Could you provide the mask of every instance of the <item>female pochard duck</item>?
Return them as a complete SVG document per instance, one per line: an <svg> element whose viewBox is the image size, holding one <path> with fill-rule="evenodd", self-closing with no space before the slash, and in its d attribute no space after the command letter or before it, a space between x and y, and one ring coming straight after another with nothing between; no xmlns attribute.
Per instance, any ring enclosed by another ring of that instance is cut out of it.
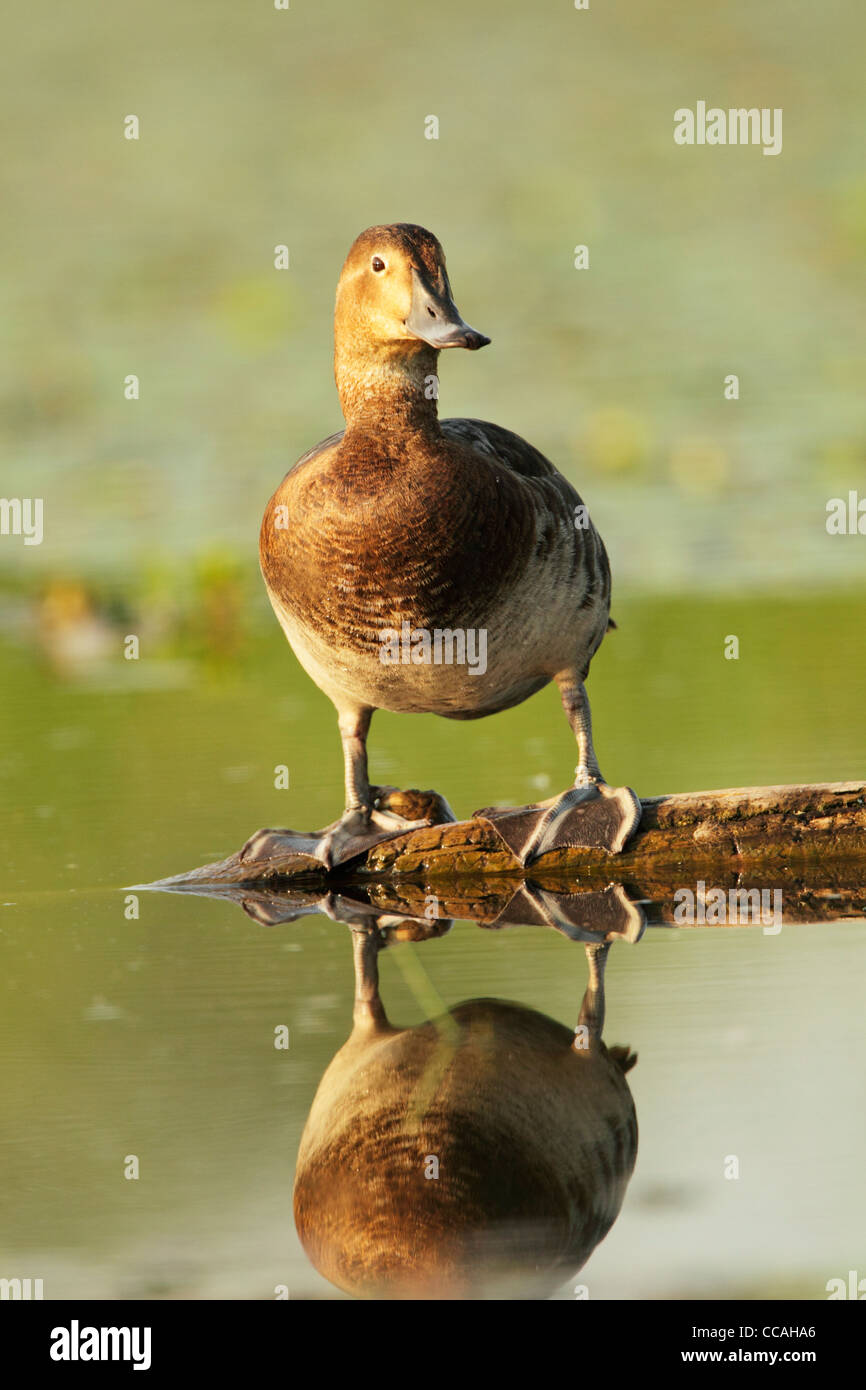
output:
<svg viewBox="0 0 866 1390"><path fill-rule="evenodd" d="M437 419L437 355L446 347L481 348L491 340L464 323L452 298L442 247L432 233L410 223L370 227L354 241L343 267L335 301L335 377L347 428L319 444L296 463L269 501L260 530L260 563L272 606L300 663L336 706L345 762L346 806L341 820L316 835L258 831L243 853L261 853L274 836L328 866L339 864L381 839L452 816L442 799L370 786L365 743L374 709L429 713L470 720L515 706L554 679L579 748L574 788L536 807L485 813L523 864L558 846L587 843L619 851L638 822L639 804L632 792L605 787L593 748L584 677L609 625L610 573L605 549L575 489L538 450L506 428L472 419Z"/></svg>

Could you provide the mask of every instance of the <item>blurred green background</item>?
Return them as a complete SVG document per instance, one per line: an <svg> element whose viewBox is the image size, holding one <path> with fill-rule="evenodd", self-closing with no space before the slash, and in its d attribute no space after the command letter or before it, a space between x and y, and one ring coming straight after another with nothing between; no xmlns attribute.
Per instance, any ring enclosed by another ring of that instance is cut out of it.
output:
<svg viewBox="0 0 866 1390"><path fill-rule="evenodd" d="M862 540L825 534L826 499L866 485L866 182L860 136L866 115L861 63L866 21L854 0L828 0L819 13L795 0L738 1L715 7L622 0L578 13L570 3L441 2L434 7L294 0L289 11L231 0L108 6L81 0L45 15L12 0L0 70L4 137L2 260L7 269L0 320L4 494L45 497L46 542L26 552L0 545L2 570L48 575L60 567L121 575L219 543L250 562L262 507L288 465L341 422L331 374L332 299L341 262L356 233L374 221L417 220L443 240L460 309L494 339L489 352L445 355L441 413L491 418L527 436L579 484L610 547L618 587L792 585L864 582ZM765 158L758 147L684 147L673 144L673 112L696 103L784 108L782 154ZM290 270L273 269L274 245L289 245ZM124 400L126 374L140 376L141 400ZM574 245L589 245L590 269L573 269ZM740 401L724 400L723 379L740 376ZM123 138L128 113L140 117L140 140ZM439 116L440 139L424 139L425 115Z"/></svg>
<svg viewBox="0 0 866 1390"><path fill-rule="evenodd" d="M607 777L642 792L866 777L866 537L826 534L827 499L866 489L866 195L862 8L849 3L605 4L452 3L249 3L9 6L0 60L2 159L0 406L3 496L44 498L44 544L0 536L0 843L3 963L0 1277L46 1277L46 1296L268 1296L283 1281L299 1296L329 1296L294 1241L289 1196L296 1143L321 1071L346 1034L352 977L341 927L315 919L265 933L228 905L143 896L140 919L125 919L123 887L228 854L259 825L322 826L342 807L341 759L332 708L290 657L257 571L257 529L266 500L295 458L342 423L331 373L333 293L352 238L374 221L417 220L443 240L458 306L493 346L443 359L441 413L492 419L530 438L578 485L610 549L618 630L603 645L590 679L598 754ZM862 923L788 927L772 942L755 932L659 933L611 959L612 1040L632 1042L642 1146L623 1216L586 1271L594 1296L824 1295L824 1284L861 1260L864 1089L858 987ZM550 795L571 780L574 745L552 692L477 725L377 714L369 746L375 779L442 790L458 811ZM583 988L582 956L554 934L522 930L497 936L464 928L417 951L446 1006L472 994L514 996L569 1022ZM784 152L675 147L672 112L697 102L784 109ZM388 952L382 969L397 1022L421 1016ZM292 1053L276 1058L269 1043L276 1023L292 1026ZM725 1153L743 1154L745 1182L720 1181ZM142 1154L142 1182L122 1181L125 1153ZM125 634L140 636L141 659L123 660ZM273 269L274 245L290 246L290 270ZM140 117L140 141L123 139L124 116ZM740 400L723 399L726 374L740 376ZM127 374L140 376L140 400L123 399ZM586 243L590 269L573 269L574 246ZM723 659L727 635L740 637L740 660ZM286 763L291 787L274 790L274 766ZM424 139L426 115L439 116L440 140Z"/></svg>

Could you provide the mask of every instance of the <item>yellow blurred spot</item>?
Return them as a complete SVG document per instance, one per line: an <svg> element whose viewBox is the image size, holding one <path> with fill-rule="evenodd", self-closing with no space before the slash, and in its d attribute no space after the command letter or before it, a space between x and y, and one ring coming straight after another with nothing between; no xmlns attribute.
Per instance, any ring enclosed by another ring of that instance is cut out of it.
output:
<svg viewBox="0 0 866 1390"><path fill-rule="evenodd" d="M825 442L821 447L819 457L822 471L827 477L840 480L837 484L841 493L847 486L847 479L862 474L866 452L866 445L849 438L835 438Z"/></svg>
<svg viewBox="0 0 866 1390"><path fill-rule="evenodd" d="M866 247L866 178L861 173L844 181L835 191L834 206L834 220L839 234L846 244L844 248L851 255L862 255Z"/></svg>
<svg viewBox="0 0 866 1390"><path fill-rule="evenodd" d="M84 584L74 580L57 579L49 582L37 607L36 636L51 666L58 674L74 678L117 654L119 638L106 616L102 614Z"/></svg>
<svg viewBox="0 0 866 1390"><path fill-rule="evenodd" d="M672 478L684 491L701 494L718 491L728 480L730 470L728 457L724 448L713 440L697 437L680 440L672 451L669 467Z"/></svg>
<svg viewBox="0 0 866 1390"><path fill-rule="evenodd" d="M644 462L649 446L648 430L644 421L639 417L621 408L602 408L590 414L586 429L586 447L590 461L598 470L613 473L623 473L637 471Z"/></svg>

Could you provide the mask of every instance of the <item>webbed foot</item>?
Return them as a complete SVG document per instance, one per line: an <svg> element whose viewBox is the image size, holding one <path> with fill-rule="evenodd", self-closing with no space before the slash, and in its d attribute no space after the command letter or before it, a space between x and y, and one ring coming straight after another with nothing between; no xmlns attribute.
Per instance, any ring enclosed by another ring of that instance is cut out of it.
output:
<svg viewBox="0 0 866 1390"><path fill-rule="evenodd" d="M635 793L628 787L611 788L605 782L588 779L558 796L536 804L517 808L487 808L476 812L474 816L490 823L523 867L555 850L569 848L597 849L612 854L620 853L638 826L641 815L641 805Z"/></svg>
<svg viewBox="0 0 866 1390"><path fill-rule="evenodd" d="M443 798L434 791L402 790L390 787L370 787L370 804L347 809L339 820L317 832L301 832L289 829L261 829L249 838L239 854L242 861L274 860L274 873L309 868L311 872L333 869L362 854L377 844L414 829L455 820L454 813Z"/></svg>

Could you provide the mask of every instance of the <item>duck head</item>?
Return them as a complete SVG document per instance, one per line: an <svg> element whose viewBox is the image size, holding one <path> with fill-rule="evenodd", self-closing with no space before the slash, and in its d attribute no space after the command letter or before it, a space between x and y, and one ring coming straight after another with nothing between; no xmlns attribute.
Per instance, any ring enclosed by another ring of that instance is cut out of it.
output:
<svg viewBox="0 0 866 1390"><path fill-rule="evenodd" d="M335 375L347 421L360 408L377 408L384 413L399 404L400 396L424 398L424 383L434 370L438 351L457 346L477 351L491 340L467 324L456 307L447 274L443 249L436 237L420 226L401 223L367 228L353 243L342 269L337 290L335 316Z"/></svg>

